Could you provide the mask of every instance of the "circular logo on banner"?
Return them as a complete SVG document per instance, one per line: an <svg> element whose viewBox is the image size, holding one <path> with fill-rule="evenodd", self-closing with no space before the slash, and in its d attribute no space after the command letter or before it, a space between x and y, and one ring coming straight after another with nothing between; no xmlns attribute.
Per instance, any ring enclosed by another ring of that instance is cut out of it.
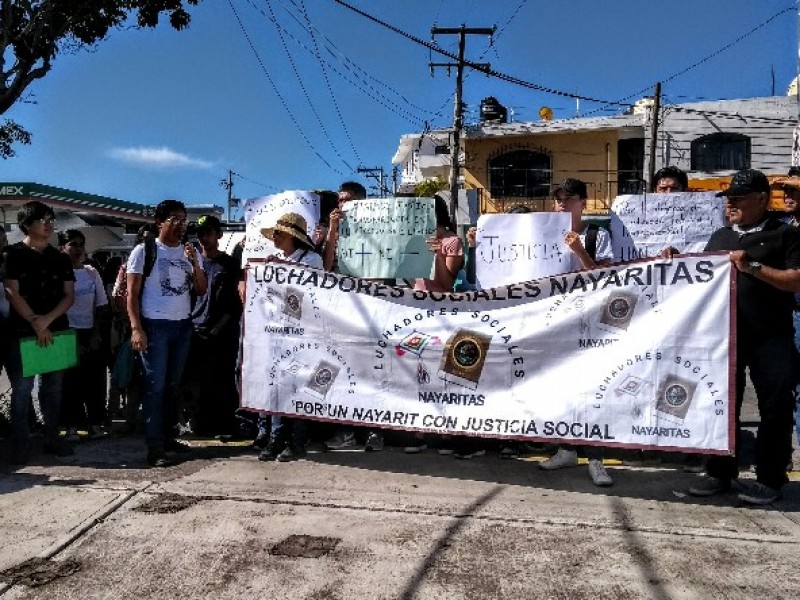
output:
<svg viewBox="0 0 800 600"><path fill-rule="evenodd" d="M295 312L299 310L300 304L299 298L294 294L289 294L286 299L286 303L291 310Z"/></svg>
<svg viewBox="0 0 800 600"><path fill-rule="evenodd" d="M627 318L630 312L631 308L629 301L625 298L616 298L609 304L608 309L610 316L615 319L621 320Z"/></svg>
<svg viewBox="0 0 800 600"><path fill-rule="evenodd" d="M668 386L664 393L665 400L670 406L677 407L681 406L689 399L689 393L685 386L675 383Z"/></svg>
<svg viewBox="0 0 800 600"><path fill-rule="evenodd" d="M474 339L468 338L459 341L453 348L452 353L453 359L458 366L465 369L470 369L478 365L481 359L482 352L478 343Z"/></svg>
<svg viewBox="0 0 800 600"><path fill-rule="evenodd" d="M316 372L315 377L315 383L320 386L325 386L329 384L333 379L333 375L330 369L325 367L322 367Z"/></svg>

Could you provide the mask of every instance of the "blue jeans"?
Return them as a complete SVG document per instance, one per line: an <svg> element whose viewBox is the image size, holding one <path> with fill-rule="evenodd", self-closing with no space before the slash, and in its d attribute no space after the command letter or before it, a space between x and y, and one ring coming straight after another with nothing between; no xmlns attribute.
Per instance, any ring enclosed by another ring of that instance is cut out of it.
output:
<svg viewBox="0 0 800 600"><path fill-rule="evenodd" d="M306 420L272 415L271 420L271 428L270 443L274 452L281 452L286 446L290 446L297 450L304 450L308 442L308 424Z"/></svg>
<svg viewBox="0 0 800 600"><path fill-rule="evenodd" d="M35 376L23 377L19 340L10 336L5 342L6 352L6 369L12 389L10 413L11 421L10 441L13 446L24 446L28 440L28 419L34 385ZM53 443L59 438L59 420L62 391L62 381L64 371L55 371L40 375L39 400L45 427L45 443Z"/></svg>
<svg viewBox="0 0 800 600"><path fill-rule="evenodd" d="M173 437L178 418L177 393L188 354L191 340L192 328L191 319L182 320L142 319L142 325L148 341L147 348L140 353L143 374L142 387L142 404L146 443L149 449L163 449L165 439Z"/></svg>

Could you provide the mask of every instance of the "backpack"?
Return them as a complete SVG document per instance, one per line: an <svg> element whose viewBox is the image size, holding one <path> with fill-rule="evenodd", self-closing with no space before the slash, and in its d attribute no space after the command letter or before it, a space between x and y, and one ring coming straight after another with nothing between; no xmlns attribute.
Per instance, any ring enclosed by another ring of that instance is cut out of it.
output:
<svg viewBox="0 0 800 600"><path fill-rule="evenodd" d="M587 227L585 242L586 242L585 247L587 253L593 261L596 259L597 242L599 226L591 222Z"/></svg>

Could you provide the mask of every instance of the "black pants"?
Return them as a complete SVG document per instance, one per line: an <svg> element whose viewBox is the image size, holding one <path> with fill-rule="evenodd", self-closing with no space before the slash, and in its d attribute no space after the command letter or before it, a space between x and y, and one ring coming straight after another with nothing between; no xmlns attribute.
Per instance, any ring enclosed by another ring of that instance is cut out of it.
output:
<svg viewBox="0 0 800 600"><path fill-rule="evenodd" d="M99 346L95 349L89 349L93 333L91 329L76 329L79 352L79 361L77 366L65 371L62 385L61 424L66 427L83 428L87 426L104 425L106 418L107 374L106 360Z"/></svg>
<svg viewBox="0 0 800 600"><path fill-rule="evenodd" d="M791 455L794 400L793 394L796 380L793 346L793 339L788 336L764 339L748 339L742 335L737 342L736 400L735 414L736 422L736 457L713 456L708 460L707 471L710 476L728 480L738 476L738 456L740 451L741 431L740 417L745 385L745 367L749 368L750 377L756 392L760 417L756 443L756 475L759 482L774 489L780 489L788 480L786 472L787 461Z"/></svg>

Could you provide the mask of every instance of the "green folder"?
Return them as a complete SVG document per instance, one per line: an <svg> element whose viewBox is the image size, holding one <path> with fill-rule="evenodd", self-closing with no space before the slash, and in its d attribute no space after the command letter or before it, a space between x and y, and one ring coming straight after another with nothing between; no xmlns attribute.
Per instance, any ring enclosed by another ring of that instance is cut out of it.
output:
<svg viewBox="0 0 800 600"><path fill-rule="evenodd" d="M29 377L39 374L66 369L77 365L78 359L77 337L74 330L67 330L54 333L52 343L45 347L38 345L36 336L20 339L20 348L23 372L23 377Z"/></svg>

